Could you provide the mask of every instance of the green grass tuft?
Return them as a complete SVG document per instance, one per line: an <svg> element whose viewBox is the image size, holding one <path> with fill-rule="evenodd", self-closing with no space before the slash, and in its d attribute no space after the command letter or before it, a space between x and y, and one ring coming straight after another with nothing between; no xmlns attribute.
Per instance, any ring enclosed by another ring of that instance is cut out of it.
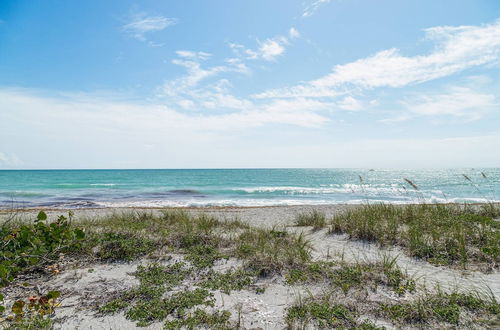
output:
<svg viewBox="0 0 500 330"><path fill-rule="evenodd" d="M477 210L468 206L444 205L429 205L423 204L402 206L384 204L366 205L350 210L343 214L337 216L332 220L330 233L347 233L351 238L377 242L382 246L394 244L402 246L414 257L425 259L434 264L457 265L464 267L469 264L481 264L487 267L497 267L500 260L500 239L499 222L490 217L479 214Z"/></svg>
<svg viewBox="0 0 500 330"><path fill-rule="evenodd" d="M294 329L306 329L310 328L331 329L383 329L377 327L371 322L367 320L361 322L358 318L360 314L353 308L334 301L328 296L324 296L319 298L311 298L304 301L300 301L287 310L286 319L289 328Z"/></svg>
<svg viewBox="0 0 500 330"><path fill-rule="evenodd" d="M206 275L204 280L198 284L204 288L208 288L214 290L220 290L225 293L229 295L231 291L238 291L247 288L255 282L256 278L255 272L251 272L240 269L239 269L225 273L218 273L213 271Z"/></svg>
<svg viewBox="0 0 500 330"><path fill-rule="evenodd" d="M205 310L198 309L191 313L185 316L181 319L170 320L165 322L164 329L201 329L199 328L208 329L214 329L218 330L227 329L235 329L231 325L229 321L231 314L229 311L219 311L212 313L207 313Z"/></svg>
<svg viewBox="0 0 500 330"><path fill-rule="evenodd" d="M236 238L235 256L245 260L246 267L256 272L261 276L267 276L272 274L281 273L283 270L301 267L311 259L311 249L310 244L303 235L296 235L274 229L269 230L252 228L244 231Z"/></svg>
<svg viewBox="0 0 500 330"><path fill-rule="evenodd" d="M381 312L393 320L402 323L413 324L417 323L428 324L434 321L458 325L463 314L469 312L491 319L497 318L500 311L500 306L493 297L484 297L477 293L464 293L456 292L446 293L439 290L437 293L429 294L422 294L411 302L395 304L381 304Z"/></svg>
<svg viewBox="0 0 500 330"><path fill-rule="evenodd" d="M294 222L295 226L310 226L314 228L315 230L323 228L327 225L326 217L325 214L320 212L316 210L314 210L308 213L301 213L297 215Z"/></svg>

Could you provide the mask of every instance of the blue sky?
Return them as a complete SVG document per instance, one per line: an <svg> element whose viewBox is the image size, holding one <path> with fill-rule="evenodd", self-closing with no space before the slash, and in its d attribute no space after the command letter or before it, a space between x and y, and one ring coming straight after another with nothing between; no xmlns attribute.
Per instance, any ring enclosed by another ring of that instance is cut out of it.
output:
<svg viewBox="0 0 500 330"><path fill-rule="evenodd" d="M0 5L0 168L179 168L270 167L499 167L500 158L500 2L493 0L392 1L386 0L261 0L109 1L1 0Z"/></svg>

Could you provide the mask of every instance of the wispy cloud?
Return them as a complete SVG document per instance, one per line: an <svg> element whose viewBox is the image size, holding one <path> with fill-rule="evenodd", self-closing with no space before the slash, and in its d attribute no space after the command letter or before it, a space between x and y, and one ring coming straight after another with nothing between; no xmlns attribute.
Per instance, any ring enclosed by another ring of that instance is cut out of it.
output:
<svg viewBox="0 0 500 330"><path fill-rule="evenodd" d="M235 108L240 109L246 106L246 102L240 100L228 94L228 89L230 85L229 81L219 77L224 73L238 73L243 74L248 72L247 66L238 59L226 59L223 65L204 66L204 62L212 56L204 52L196 52L183 50L176 52L179 58L172 61L173 64L181 66L186 69L186 74L180 77L165 82L158 90L158 96L165 98L176 103L185 109L196 108L215 108L219 106L225 108Z"/></svg>
<svg viewBox="0 0 500 330"><path fill-rule="evenodd" d="M432 119L434 123L444 123L440 119L445 119L447 123L451 119L456 119L462 122L467 122L481 119L491 112L500 110L500 102L494 93L482 91L480 86L449 86L439 91L422 93L415 95L406 96L403 101L399 102L400 108L389 117L379 120L379 122L390 123L398 123L420 117L426 117Z"/></svg>
<svg viewBox="0 0 500 330"><path fill-rule="evenodd" d="M122 30L130 35L136 39L142 41L146 41L146 34L153 32L161 31L165 29L170 26L177 24L178 20L175 18L170 18L162 16L147 16L143 14L139 14L134 16L131 21L123 26Z"/></svg>
<svg viewBox="0 0 500 330"><path fill-rule="evenodd" d="M255 60L259 59L269 61L274 61L278 57L285 53L286 47L289 43L287 38L280 36L281 37L269 38L263 41L258 41L259 47L256 49L250 49L240 44L232 43L229 44L230 47L235 54L237 56L242 59L249 60Z"/></svg>
<svg viewBox="0 0 500 330"><path fill-rule="evenodd" d="M359 100L351 96L345 96L338 104L339 108L343 109L344 110L354 111L358 111L363 109L363 103Z"/></svg>
<svg viewBox="0 0 500 330"><path fill-rule="evenodd" d="M2 152L0 152L0 168L7 168L16 167L21 165L24 163L14 154L10 154Z"/></svg>
<svg viewBox="0 0 500 330"><path fill-rule="evenodd" d="M254 49L247 48L240 44L234 43L230 43L229 46L238 57L244 59L250 60L254 60L261 59L267 61L274 61L280 56L284 54L288 45L290 45L290 41L300 37L299 31L295 28L291 27L288 32L287 36L282 35L276 36L272 38L268 38L263 41L257 40L258 48Z"/></svg>
<svg viewBox="0 0 500 330"><path fill-rule="evenodd" d="M424 82L448 76L470 68L499 62L500 56L500 19L492 24L477 26L461 26L457 27L443 26L426 29L426 38L436 43L432 52L426 55L404 56L395 48L381 51L372 56L360 59L350 63L335 66L333 72L310 82L292 87L272 90L261 93L256 96L261 98L272 97L333 97L344 94L352 88L370 89L380 87L400 87Z"/></svg>
<svg viewBox="0 0 500 330"><path fill-rule="evenodd" d="M317 112L324 110L325 104L314 100L274 100L242 111L224 112L195 112L176 110L160 102L148 103L115 98L110 100L105 96L82 95L71 97L63 97L38 91L0 89L0 109L16 109L16 111L0 111L0 131L13 142L7 146L13 150L1 149L6 154L14 150L24 160L22 166L34 168L93 168L114 167L140 168L160 166L177 167L205 167L282 166L284 160L273 158L284 132L275 128L289 126L284 131L288 133L297 129L298 134L304 134L304 127L312 134L329 120ZM32 149L29 141L36 141L44 148ZM300 153L287 153L293 159L304 159ZM22 123L23 130L12 123ZM298 163L287 163L291 166L298 166ZM268 142L262 143L264 137ZM263 157L263 152L269 156Z"/></svg>
<svg viewBox="0 0 500 330"><path fill-rule="evenodd" d="M159 102L147 104L123 100L109 100L100 96L84 95L68 98L56 96L48 96L38 95L27 90L0 89L0 109L17 108L16 113L0 112L0 127L7 135L12 130L5 124L13 120L28 123L43 123L43 125L34 124L41 130L45 129L49 123L70 128L75 121L81 122L82 128L98 131L103 128L110 129L114 132L125 132L129 129L142 132L147 135L154 131L161 135L165 132L176 132L178 137L191 130L200 131L226 132L272 124L286 124L304 127L316 127L329 120L314 112L325 108L325 104L314 100L300 99L295 101L283 100L275 100L261 105L249 107L241 111L227 113L213 112L199 113L185 112L163 104ZM61 130L61 134L73 135L70 130Z"/></svg>
<svg viewBox="0 0 500 330"><path fill-rule="evenodd" d="M489 94L476 91L470 88L462 87L452 87L448 93L442 93L431 95L420 96L411 102L407 102L407 108L411 114L419 116L448 116L459 117L471 120L476 120L481 118L483 114L494 108L499 109L500 105L493 94Z"/></svg>
<svg viewBox="0 0 500 330"><path fill-rule="evenodd" d="M250 126L258 126L270 123L281 124L290 124L308 127L316 127L330 120L324 116L317 113L337 106L335 104L306 98L296 98L292 100L283 100L279 99L256 102L246 97L235 96L232 92L232 84L226 75L231 74L248 74L248 67L238 58L229 58L225 60L223 65L207 65L210 54L204 52L184 51L177 51L178 59L174 59L172 63L186 68L186 74L175 79L167 81L159 87L157 95L163 102L167 102L172 107L206 114L218 111L226 114L225 119L230 119L235 121L232 125L238 126L239 120L245 118ZM214 121L223 117L211 116L209 120Z"/></svg>
<svg viewBox="0 0 500 330"><path fill-rule="evenodd" d="M305 8L303 12L302 17L309 17L313 15L318 9L322 5L330 3L333 0L314 0L314 2L313 2Z"/></svg>
<svg viewBox="0 0 500 330"><path fill-rule="evenodd" d="M300 37L300 33L295 27L291 27L289 30L288 34L289 38L294 39Z"/></svg>
<svg viewBox="0 0 500 330"><path fill-rule="evenodd" d="M317 131L317 127L325 124L329 120L316 112L328 109L328 105L317 100L306 99L286 100L274 100L247 110L230 113L195 114L182 112L161 104L148 104L84 95L65 98L45 95L27 90L0 89L0 109L16 109L16 111L0 111L0 131L14 141L38 141L44 147L41 151L26 149L25 143L15 144L16 150L23 159L22 164L16 164L16 157L4 150L0 154L1 164L5 167L100 167L155 167L160 162L172 167L201 166L213 167L284 166L313 167L334 165L343 167L378 166L387 166L387 162L396 167L465 166L496 166L500 160L499 154L491 151L500 148L500 132L485 133L480 136L455 135L451 138L363 139L340 141L320 139L310 140L306 143L282 145L272 139L280 136L279 130L268 130L266 136L268 143L263 144L247 138L248 130L268 125L290 125L314 129L308 130L307 137ZM49 154L60 161L56 165L40 155ZM12 122L23 123L25 130L20 130ZM354 155L346 158L345 153ZM90 152L94 157L87 157ZM236 159L240 162L230 162Z"/></svg>
<svg viewBox="0 0 500 330"><path fill-rule="evenodd" d="M201 60L205 60L211 57L213 55L212 54L204 52L196 52L183 50L179 50L175 53L180 57L191 59Z"/></svg>

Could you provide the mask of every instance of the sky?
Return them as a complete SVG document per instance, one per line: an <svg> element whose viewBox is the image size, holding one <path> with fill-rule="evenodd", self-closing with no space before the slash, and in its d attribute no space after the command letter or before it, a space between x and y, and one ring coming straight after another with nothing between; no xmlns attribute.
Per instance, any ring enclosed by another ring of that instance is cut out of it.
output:
<svg viewBox="0 0 500 330"><path fill-rule="evenodd" d="M0 169L108 168L208 168L307 167L333 168L500 167L500 0L422 0L418 1L374 0L148 0L140 1L118 0L0 0Z"/></svg>

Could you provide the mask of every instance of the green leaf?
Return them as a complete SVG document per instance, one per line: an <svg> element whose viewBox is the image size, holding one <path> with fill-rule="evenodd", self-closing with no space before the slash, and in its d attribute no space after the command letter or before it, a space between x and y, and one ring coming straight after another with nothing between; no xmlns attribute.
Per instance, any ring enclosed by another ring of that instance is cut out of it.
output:
<svg viewBox="0 0 500 330"><path fill-rule="evenodd" d="M49 299L55 299L59 297L60 297L60 292L58 291L51 291L47 293L46 297Z"/></svg>
<svg viewBox="0 0 500 330"><path fill-rule="evenodd" d="M23 313L23 309L25 305L25 302L21 300L17 300L12 306L12 309L11 309L14 314L18 315L22 315Z"/></svg>
<svg viewBox="0 0 500 330"><path fill-rule="evenodd" d="M8 268L3 265L0 264L0 278L6 278L8 276L9 272ZM2 300L1 298L0 301ZM2 297L3 299L3 296Z"/></svg>
<svg viewBox="0 0 500 330"><path fill-rule="evenodd" d="M40 211L37 216L37 220L38 220L42 221L47 219L47 216L45 212L44 211Z"/></svg>
<svg viewBox="0 0 500 330"><path fill-rule="evenodd" d="M85 238L85 232L84 234L83 230L79 229L75 229L75 232L74 230L77 239L81 240L81 239Z"/></svg>

